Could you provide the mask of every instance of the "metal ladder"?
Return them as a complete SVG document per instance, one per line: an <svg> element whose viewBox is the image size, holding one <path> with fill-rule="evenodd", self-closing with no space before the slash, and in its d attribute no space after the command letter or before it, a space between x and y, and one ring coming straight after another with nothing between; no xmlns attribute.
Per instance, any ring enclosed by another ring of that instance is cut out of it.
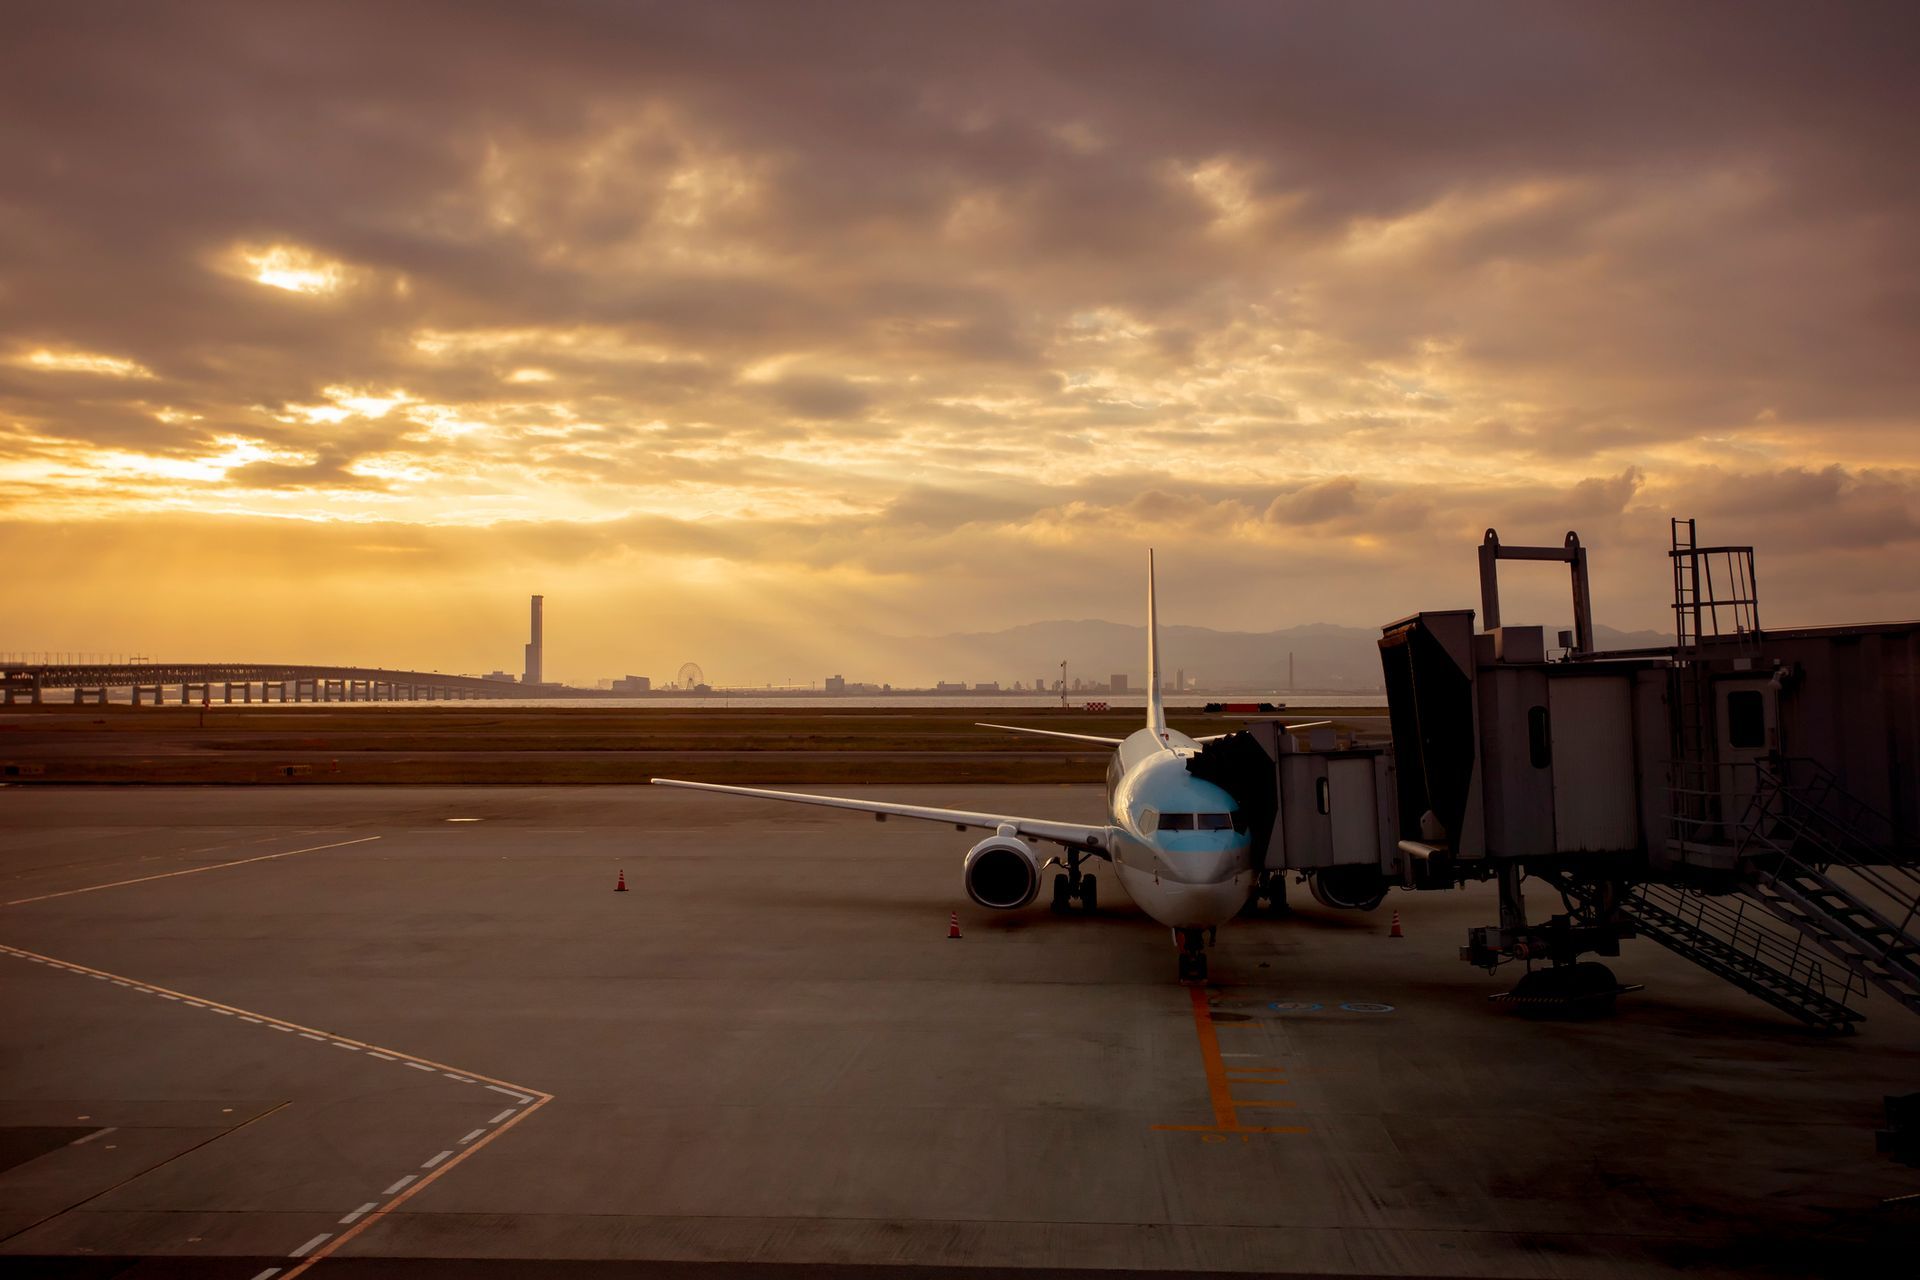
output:
<svg viewBox="0 0 1920 1280"><path fill-rule="evenodd" d="M1769 925L1772 913L1740 900L1713 896L1675 884L1645 883L1636 885L1612 903L1617 922L1812 1027L1828 1033L1847 1032L1865 1016L1847 1005L1850 998L1865 993L1864 983L1849 967L1830 969L1802 933L1789 934ZM1603 899L1602 887L1565 871L1548 875L1568 899L1591 905Z"/></svg>
<svg viewBox="0 0 1920 1280"><path fill-rule="evenodd" d="M1831 772L1815 761L1780 759L1763 768L1743 827L1742 891L1913 1012L1920 1013L1920 939L1913 933L1920 915L1920 871L1862 828L1886 821L1842 790ZM1877 897L1878 905L1869 902L1833 875L1837 869Z"/></svg>

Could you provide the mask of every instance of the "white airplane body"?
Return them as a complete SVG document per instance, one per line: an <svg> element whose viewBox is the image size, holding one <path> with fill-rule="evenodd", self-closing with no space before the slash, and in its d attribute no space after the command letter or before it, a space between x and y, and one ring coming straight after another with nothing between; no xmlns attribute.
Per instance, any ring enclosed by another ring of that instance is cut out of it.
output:
<svg viewBox="0 0 1920 1280"><path fill-rule="evenodd" d="M1065 874L1055 877L1052 906L1060 911L1076 900L1089 912L1096 904L1097 884L1080 866L1087 859L1106 859L1132 900L1153 919L1170 928L1181 951L1181 979L1202 980L1206 974L1205 947L1216 929L1244 908L1258 883L1250 835L1237 803L1224 789L1189 773L1188 762L1211 738L1195 739L1167 727L1162 699L1152 555L1149 551L1147 725L1123 739L1002 725L984 727L1114 745L1115 752L1108 769L1108 816L1104 826L1018 816L656 778L653 784L852 810L876 815L952 823L959 829L984 829L994 833L969 850L962 868L965 888L976 904L995 909L1024 908L1038 896L1044 869L1059 859L1040 860L1028 841L1054 843L1066 851Z"/></svg>

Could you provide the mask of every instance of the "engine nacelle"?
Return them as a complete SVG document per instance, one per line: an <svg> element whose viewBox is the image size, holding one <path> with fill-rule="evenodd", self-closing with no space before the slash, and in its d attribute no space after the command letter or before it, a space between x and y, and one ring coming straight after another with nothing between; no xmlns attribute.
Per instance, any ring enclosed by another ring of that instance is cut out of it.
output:
<svg viewBox="0 0 1920 1280"><path fill-rule="evenodd" d="M1374 866L1356 864L1324 868L1309 872L1309 889L1316 901L1329 909L1371 911L1379 907L1391 882Z"/></svg>
<svg viewBox="0 0 1920 1280"><path fill-rule="evenodd" d="M966 891L971 900L983 907L1006 910L1021 908L1032 902L1038 894L1041 882L1040 861L1028 845L1013 836L997 834L977 844L967 853L963 866L963 878Z"/></svg>

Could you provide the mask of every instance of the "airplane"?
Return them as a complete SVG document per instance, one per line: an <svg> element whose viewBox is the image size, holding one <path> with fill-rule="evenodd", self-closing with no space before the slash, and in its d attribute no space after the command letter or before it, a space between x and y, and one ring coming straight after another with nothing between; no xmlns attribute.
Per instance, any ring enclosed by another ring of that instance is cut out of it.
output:
<svg viewBox="0 0 1920 1280"><path fill-rule="evenodd" d="M1162 696L1153 553L1148 550L1148 664L1146 725L1123 739L1020 726L982 725L1019 733L1106 744L1116 748L1107 770L1108 820L1100 825L660 778L651 784L872 813L881 821L894 817L952 823L957 830L984 829L994 833L968 850L963 863L963 884L973 902L996 911L1025 908L1038 896L1046 866L1064 866L1052 885L1052 909L1064 912L1077 902L1086 913L1097 908L1098 878L1082 869L1089 860L1106 860L1130 897L1153 919L1169 928L1180 951L1178 973L1182 982L1205 982L1208 969L1206 949L1220 926L1240 912L1260 885L1261 872L1253 864L1251 834L1237 802L1225 789L1190 774L1187 763L1206 743L1229 735L1191 737L1168 726ZM1066 858L1041 860L1030 841L1061 846Z"/></svg>

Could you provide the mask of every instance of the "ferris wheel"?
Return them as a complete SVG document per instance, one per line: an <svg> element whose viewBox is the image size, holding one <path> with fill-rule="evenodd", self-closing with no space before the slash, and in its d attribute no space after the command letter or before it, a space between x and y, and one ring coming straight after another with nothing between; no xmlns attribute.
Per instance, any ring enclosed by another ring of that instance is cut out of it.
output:
<svg viewBox="0 0 1920 1280"><path fill-rule="evenodd" d="M691 690L707 683L702 669L697 663L689 662L682 665L676 676L676 685L683 690Z"/></svg>

